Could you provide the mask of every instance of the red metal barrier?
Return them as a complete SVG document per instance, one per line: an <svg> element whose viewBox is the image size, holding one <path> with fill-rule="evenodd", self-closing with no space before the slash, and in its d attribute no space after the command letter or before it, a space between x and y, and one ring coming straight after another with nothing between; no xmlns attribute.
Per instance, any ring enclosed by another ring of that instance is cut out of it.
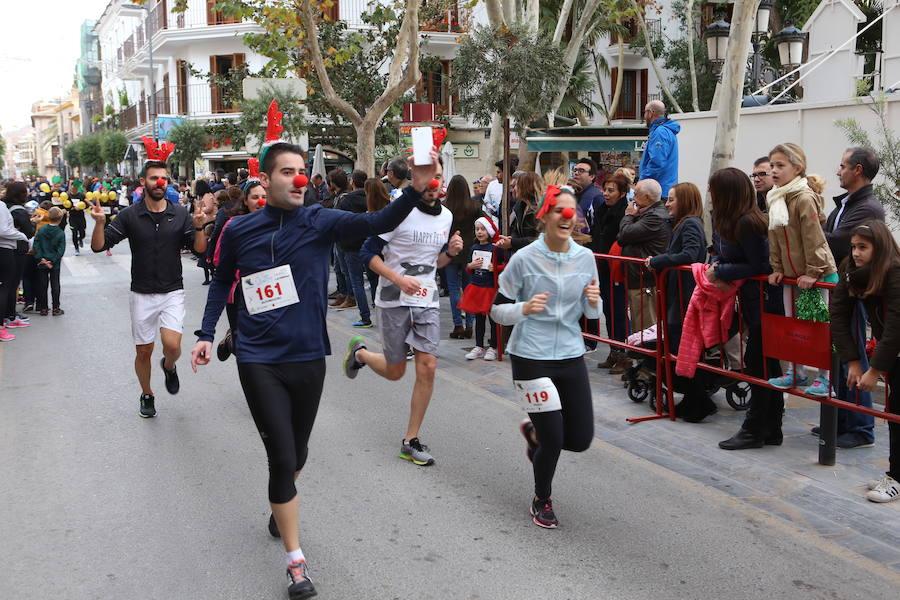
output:
<svg viewBox="0 0 900 600"><path fill-rule="evenodd" d="M760 285L760 300L763 346L763 355L797 365L802 365L830 370L832 365L830 324L765 313L764 286ZM833 396L832 391L835 387L835 373L831 371L828 397L811 396L796 387L786 391L791 394L840 408L866 414L900 424L900 414L890 413L888 381L885 381L885 410L879 410L861 405L857 393L855 402L841 400ZM672 353L669 344L668 322L663 316L661 325L663 342L661 361L665 367L669 407L673 406L673 368L677 360L677 355ZM758 378L700 362L698 368L710 372L771 389L778 389L768 383L768 374L763 360L764 378ZM673 270L690 270L689 265L664 270L658 277L660 314L665 316L671 291L666 288L667 279L666 274ZM830 290L834 288L835 284L816 282L815 288ZM744 320L739 318L739 339L744 340ZM783 278L781 285L796 286L796 279ZM745 370L743 343L740 350L741 371ZM757 276L749 279L766 282L768 277ZM741 315L739 304L741 300L739 293L735 299L738 304L737 315ZM679 306L685 306L682 302L679 279ZM792 295L792 302L796 299L795 291Z"/></svg>

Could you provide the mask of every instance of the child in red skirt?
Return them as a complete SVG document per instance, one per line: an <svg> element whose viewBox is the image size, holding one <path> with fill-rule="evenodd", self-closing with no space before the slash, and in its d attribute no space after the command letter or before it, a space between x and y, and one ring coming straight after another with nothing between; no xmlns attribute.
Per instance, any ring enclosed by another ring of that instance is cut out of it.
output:
<svg viewBox="0 0 900 600"><path fill-rule="evenodd" d="M497 290L496 276L503 267L498 264L500 258L499 254L506 251L494 245L499 239L499 232L497 226L489 217L483 216L475 221L475 232L476 242L470 249L469 262L466 267L470 277L470 282L464 290L457 307L466 313L475 315L475 334L476 346L464 357L469 360L481 358L488 361L497 360L496 326L492 319L488 316ZM484 345L486 322L490 324L489 346Z"/></svg>

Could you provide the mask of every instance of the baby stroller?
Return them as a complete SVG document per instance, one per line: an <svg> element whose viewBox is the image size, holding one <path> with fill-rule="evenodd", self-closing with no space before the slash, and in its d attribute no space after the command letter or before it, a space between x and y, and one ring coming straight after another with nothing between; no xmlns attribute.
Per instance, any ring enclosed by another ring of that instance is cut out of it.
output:
<svg viewBox="0 0 900 600"><path fill-rule="evenodd" d="M634 402L639 403L649 400L648 405L651 410L656 411L656 387L657 383L656 358L636 351L628 351L626 356L636 360L636 364L628 369L622 376L628 397ZM694 377L703 377L706 394L711 397L724 386L727 403L736 411L748 410L749 405L750 385L746 382L718 375L699 369ZM628 344L651 350L657 349L657 329L654 325L644 330L630 335L626 340ZM727 359L723 361L720 349L715 347L706 350L702 359L703 363L728 369ZM685 393L683 387L685 378L673 374L674 392ZM664 399L668 395L665 382L661 388Z"/></svg>

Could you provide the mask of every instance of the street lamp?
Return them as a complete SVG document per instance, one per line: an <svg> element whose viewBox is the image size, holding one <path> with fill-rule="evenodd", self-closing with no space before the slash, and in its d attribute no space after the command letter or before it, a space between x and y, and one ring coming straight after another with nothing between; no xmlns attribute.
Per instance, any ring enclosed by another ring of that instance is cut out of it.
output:
<svg viewBox="0 0 900 600"><path fill-rule="evenodd" d="M760 37L768 33L769 27L770 14L775 0L761 0L760 6L759 6L755 23L755 28L754 33Z"/></svg>
<svg viewBox="0 0 900 600"><path fill-rule="evenodd" d="M790 71L795 69L802 64L806 35L800 29L796 28L792 22L788 21L785 28L775 35L773 39L777 45L782 66L786 70Z"/></svg>
<svg viewBox="0 0 900 600"><path fill-rule="evenodd" d="M706 41L709 60L716 75L720 74L726 59L728 43L730 32L730 25L724 19L724 14L717 14L717 20L709 25L704 31L703 35Z"/></svg>

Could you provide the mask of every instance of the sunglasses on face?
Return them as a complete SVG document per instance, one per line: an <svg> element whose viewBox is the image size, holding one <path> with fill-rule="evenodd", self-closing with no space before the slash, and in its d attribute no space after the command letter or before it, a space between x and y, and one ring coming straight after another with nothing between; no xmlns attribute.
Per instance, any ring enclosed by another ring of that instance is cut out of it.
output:
<svg viewBox="0 0 900 600"><path fill-rule="evenodd" d="M764 171L761 171L757 172L751 173L751 178L761 178L770 175L770 172Z"/></svg>

